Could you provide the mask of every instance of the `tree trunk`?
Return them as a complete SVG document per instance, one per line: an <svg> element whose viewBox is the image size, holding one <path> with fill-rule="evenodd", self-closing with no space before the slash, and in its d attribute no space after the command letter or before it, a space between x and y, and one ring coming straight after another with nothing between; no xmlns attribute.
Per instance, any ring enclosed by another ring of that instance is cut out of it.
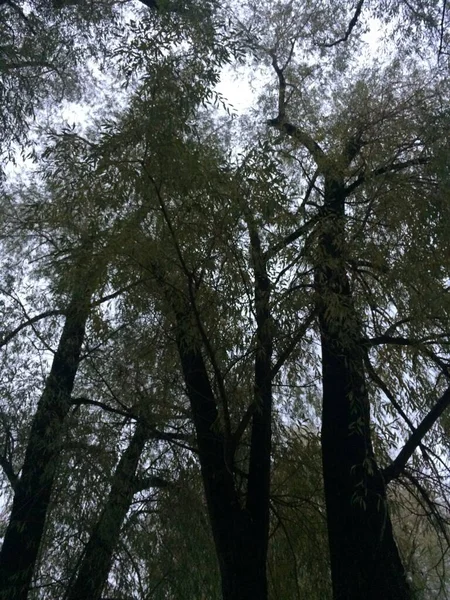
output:
<svg viewBox="0 0 450 600"><path fill-rule="evenodd" d="M134 434L127 448L120 459L115 471L109 496L85 548L76 579L69 589L66 595L66 600L99 600L110 570L113 553L119 540L121 529L135 492L135 473L148 436L148 429L143 421L138 421Z"/></svg>
<svg viewBox="0 0 450 600"><path fill-rule="evenodd" d="M26 600L35 568L59 458L61 438L64 420L71 406L70 401L85 333L85 327L90 308L90 294L83 288L74 293L67 309L65 322L57 350L54 357L50 373L33 419L21 475L16 487L11 514L0 555L0 599L5 600Z"/></svg>
<svg viewBox="0 0 450 600"><path fill-rule="evenodd" d="M267 552L265 545L259 542L269 535L259 529L249 510L241 506L239 497L235 487L232 466L228 461L222 434L217 431L218 413L205 365L199 350L187 347L179 340L178 344L183 371L194 417L205 496L221 575L223 600L267 600L266 556ZM261 495L260 502L264 511L265 498Z"/></svg>
<svg viewBox="0 0 450 600"><path fill-rule="evenodd" d="M316 266L315 282L322 348L323 394L322 430L322 454L333 591L334 600L409 600L411 595L394 537L386 499L386 487L373 453L370 431L370 407L365 381L361 329L353 302L345 265L344 249L345 195L344 185L336 180L325 182L325 203L319 241L320 262Z"/></svg>
<svg viewBox="0 0 450 600"><path fill-rule="evenodd" d="M205 495L221 576L223 600L268 600L266 568L269 525L269 508L271 417L271 385L270 368L264 368L271 359L271 345L268 352L258 352L255 364L255 398L257 408L253 416L249 468L249 480L245 507L235 487L233 457L229 450L230 442L219 429L219 415L216 402L207 371L200 349L186 341L184 321L188 319L178 314L178 331L177 342L182 369L191 406L196 434ZM271 332L264 328L260 333L263 339L270 339ZM262 298L267 300L268 294L264 293ZM267 322L262 318L261 324Z"/></svg>
<svg viewBox="0 0 450 600"><path fill-rule="evenodd" d="M222 532L228 537L226 547L218 551L222 585L222 594L223 600L267 600L268 595L266 571L266 555L257 545L258 532L256 531L249 514L244 509L238 509L229 523L230 527L228 533Z"/></svg>

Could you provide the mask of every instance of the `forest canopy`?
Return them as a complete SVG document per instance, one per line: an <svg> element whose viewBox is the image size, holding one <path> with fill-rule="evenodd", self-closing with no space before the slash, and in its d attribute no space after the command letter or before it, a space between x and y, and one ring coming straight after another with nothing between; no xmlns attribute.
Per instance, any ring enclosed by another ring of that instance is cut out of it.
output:
<svg viewBox="0 0 450 600"><path fill-rule="evenodd" d="M0 195L0 314L0 598L6 600L273 600L277 599L398 600L450 598L450 234L449 8L445 0L301 0L221 2L214 0L28 0L0 0ZM249 107L237 112L232 103L250 88Z"/></svg>

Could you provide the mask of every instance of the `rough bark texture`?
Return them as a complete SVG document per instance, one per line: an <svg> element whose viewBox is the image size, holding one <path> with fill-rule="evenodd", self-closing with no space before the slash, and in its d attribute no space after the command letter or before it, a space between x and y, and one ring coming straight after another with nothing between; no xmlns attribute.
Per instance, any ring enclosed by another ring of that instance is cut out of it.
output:
<svg viewBox="0 0 450 600"><path fill-rule="evenodd" d="M325 186L325 199L318 254L320 258L316 270L315 281L322 347L323 382L322 451L324 481L334 600L406 600L412 598L393 534L391 522L387 508L385 483L374 457L370 433L370 407L366 388L360 326L353 302L345 265L344 209L345 197L344 186L339 181L327 180Z"/></svg>
<svg viewBox="0 0 450 600"><path fill-rule="evenodd" d="M59 343L45 387L32 422L29 439L21 474L16 487L11 514L0 555L0 599L5 600L26 600L31 583L42 537L60 452L61 435L64 421L70 407L70 400L85 333L85 327L89 312L90 295L84 289L75 291L67 310L65 322Z"/></svg>
<svg viewBox="0 0 450 600"><path fill-rule="evenodd" d="M66 595L66 600L99 600L110 570L113 554L119 540L121 528L134 495L135 488L134 483L135 473L148 436L148 429L143 422L139 421L133 436L127 448L120 459L115 471L110 492L105 505L86 545L76 579Z"/></svg>

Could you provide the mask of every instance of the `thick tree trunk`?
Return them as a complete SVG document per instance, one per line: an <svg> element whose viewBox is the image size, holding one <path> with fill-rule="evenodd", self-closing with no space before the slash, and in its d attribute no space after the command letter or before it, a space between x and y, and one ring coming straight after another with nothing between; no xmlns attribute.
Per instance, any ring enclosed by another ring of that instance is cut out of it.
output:
<svg viewBox="0 0 450 600"><path fill-rule="evenodd" d="M66 313L66 317L58 348L54 356L50 373L33 419L27 448L20 478L16 486L11 515L0 554L0 599L5 600L26 600L33 575L42 537L59 457L63 423L70 407L70 400L85 333L85 327L89 312L90 295L84 288L74 293Z"/></svg>
<svg viewBox="0 0 450 600"><path fill-rule="evenodd" d="M335 181L327 181L325 187L325 205L319 243L320 262L317 266L315 280L322 346L323 385L322 442L323 469L334 600L409 600L411 594L393 534L386 498L386 487L375 459L370 436L370 407L365 381L361 330L353 303L344 257L344 203L345 199L344 186Z"/></svg>
<svg viewBox="0 0 450 600"><path fill-rule="evenodd" d="M69 589L66 595L66 600L99 600L110 570L113 553L119 540L121 529L135 492L135 473L148 436L148 429L144 422L138 421L134 434L127 448L120 459L115 471L109 496L85 548L76 579Z"/></svg>
<svg viewBox="0 0 450 600"><path fill-rule="evenodd" d="M228 548L218 553L222 584L222 592L223 600L267 600L268 595L266 571L266 556L256 544L258 533L248 514L243 510L239 508L232 521L232 528L229 532Z"/></svg>

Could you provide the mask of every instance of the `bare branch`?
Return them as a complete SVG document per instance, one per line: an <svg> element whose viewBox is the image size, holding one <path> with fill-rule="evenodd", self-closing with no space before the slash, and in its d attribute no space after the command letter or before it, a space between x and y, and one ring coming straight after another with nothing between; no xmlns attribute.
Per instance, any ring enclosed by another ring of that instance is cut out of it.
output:
<svg viewBox="0 0 450 600"><path fill-rule="evenodd" d="M135 493L154 487L159 488L168 488L172 483L158 476L150 476L145 478L135 477L133 483L133 488Z"/></svg>
<svg viewBox="0 0 450 600"><path fill-rule="evenodd" d="M314 309L297 331L292 337L289 343L283 350L279 355L277 360L271 371L271 377L273 378L279 371L285 363L294 350L297 345L302 339L313 322L316 316L316 312Z"/></svg>
<svg viewBox="0 0 450 600"><path fill-rule="evenodd" d="M307 132L296 126L290 123L285 122L284 119L278 116L274 119L269 119L267 122L268 125L274 127L283 133L296 140L304 146L310 153L312 157L321 171L324 171L324 162L326 158L325 153L318 143Z"/></svg>
<svg viewBox="0 0 450 600"><path fill-rule="evenodd" d="M381 378L376 372L371 363L368 356L366 354L365 361L366 367L369 375L372 380L384 393L394 407L408 425L414 433L415 428L413 423L403 409L385 383Z"/></svg>
<svg viewBox="0 0 450 600"><path fill-rule="evenodd" d="M447 0L443 0L442 12L441 14L440 33L440 37L438 53L438 60L439 60L442 54L443 50L445 27L444 22L445 24L445 19L447 4Z"/></svg>
<svg viewBox="0 0 450 600"><path fill-rule="evenodd" d="M319 44L320 47L330 48L335 46L341 43L345 43L349 38L353 30L357 23L361 13L364 2L364 0L359 0L359 1L356 7L354 15L350 21L346 31L344 35L340 38L332 42Z"/></svg>
<svg viewBox="0 0 450 600"><path fill-rule="evenodd" d="M5 456L0 456L0 464L10 484L12 489L15 490L18 479L18 475L14 471L11 461Z"/></svg>
<svg viewBox="0 0 450 600"><path fill-rule="evenodd" d="M283 67L279 66L274 49L269 53L272 59L272 65L278 78L279 85L278 106L278 115L276 118L267 120L267 124L292 137L300 142L310 153L319 168L322 165L325 158L325 153L316 141L306 132L296 126L286 122L286 81L284 71L288 65L292 57L293 49L293 44L288 59Z"/></svg>
<svg viewBox="0 0 450 600"><path fill-rule="evenodd" d="M76 398L71 398L71 404L78 406L86 405L89 406L94 406L103 410L110 413L119 415L127 418L131 418L136 419L137 415L130 409L129 411L112 407L107 404L103 402L94 400L84 397L80 397Z"/></svg>
<svg viewBox="0 0 450 600"><path fill-rule="evenodd" d="M151 423L147 423L149 432L148 435L149 439L153 439L162 441L166 441L174 444L193 453L197 453L197 449L182 442L188 442L191 440L190 436L184 434L162 431L161 431L154 427ZM97 407L107 412L136 420L145 419L142 415L137 414L134 407L128 410L120 409L112 407L105 403L84 397L80 397L78 398L72 398L71 403L76 406L88 405Z"/></svg>
<svg viewBox="0 0 450 600"><path fill-rule="evenodd" d="M115 291L108 295L102 297L92 303L92 307L97 306L110 300L114 299L124 293L139 285L147 280L147 278L141 278L134 282L133 282L126 286Z"/></svg>
<svg viewBox="0 0 450 600"><path fill-rule="evenodd" d="M256 409L256 405L253 401L248 407L237 427L233 435L232 442L232 452L233 454L242 437L251 420Z"/></svg>
<svg viewBox="0 0 450 600"><path fill-rule="evenodd" d="M418 491L423 499L429 510L428 516L434 517L436 521L437 527L444 537L449 547L450 545L450 538L448 534L448 524L440 513L435 501L432 500L428 492L416 477L408 471L404 471L404 475L414 486ZM423 508L425 508L415 494L414 497L419 501ZM407 486L404 487L410 491Z"/></svg>
<svg viewBox="0 0 450 600"><path fill-rule="evenodd" d="M408 461L425 436L448 407L450 404L450 386L439 399L411 435L400 452L394 460L383 472L384 478L387 483L396 478L402 473Z"/></svg>
<svg viewBox="0 0 450 600"><path fill-rule="evenodd" d="M450 377L450 372L449 365L445 362L425 344L433 342L433 339L429 337L421 339L413 339L400 336L390 336L384 334L376 337L362 340L366 346L373 346L385 344L404 346L410 346L419 350L440 368L442 372L446 377Z"/></svg>
<svg viewBox="0 0 450 600"><path fill-rule="evenodd" d="M418 158L400 162L391 162L388 164L373 170L369 173L364 172L351 184L345 188L345 192L346 196L350 195L354 190L364 183L372 178L382 175L391 173L400 172L410 167L424 165L428 164L431 160L427 157L418 157Z"/></svg>
<svg viewBox="0 0 450 600"><path fill-rule="evenodd" d="M26 321L15 328L15 329L8 333L3 335L3 336L0 340L0 348L6 345L21 331L27 327L31 326L35 323L46 318L53 316L57 316L64 315L66 311L60 310L50 310L42 313L33 317L29 317Z"/></svg>
<svg viewBox="0 0 450 600"><path fill-rule="evenodd" d="M268 249L264 254L265 259L269 260L275 256L280 251L284 249L289 245L301 237L310 229L313 224L315 224L317 219L313 218L308 221L291 233L287 235L281 240ZM317 178L318 172L317 170L309 185L303 202L307 201L311 192L314 187Z"/></svg>

